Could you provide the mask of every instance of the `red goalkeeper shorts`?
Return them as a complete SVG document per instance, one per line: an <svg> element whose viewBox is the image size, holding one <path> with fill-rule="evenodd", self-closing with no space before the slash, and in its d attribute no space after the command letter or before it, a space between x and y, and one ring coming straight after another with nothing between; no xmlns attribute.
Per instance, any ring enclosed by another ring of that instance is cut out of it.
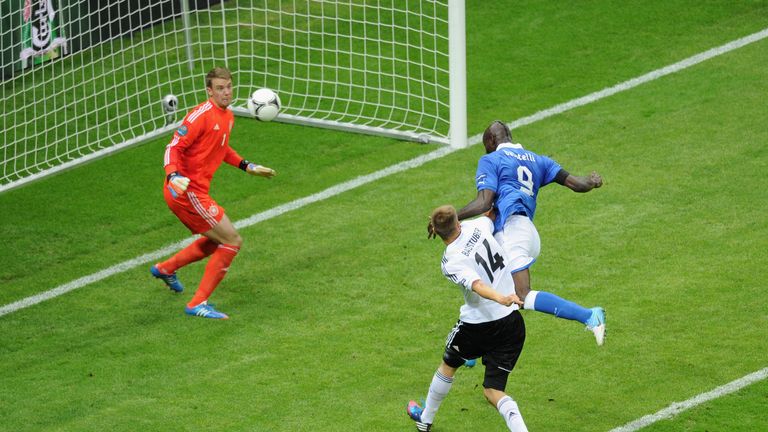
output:
<svg viewBox="0 0 768 432"><path fill-rule="evenodd" d="M170 209L187 228L194 234L201 234L208 231L217 225L222 219L225 213L224 207L219 206L209 195L198 192L188 191L178 198L174 199L166 186L164 189L164 197L167 204Z"/></svg>

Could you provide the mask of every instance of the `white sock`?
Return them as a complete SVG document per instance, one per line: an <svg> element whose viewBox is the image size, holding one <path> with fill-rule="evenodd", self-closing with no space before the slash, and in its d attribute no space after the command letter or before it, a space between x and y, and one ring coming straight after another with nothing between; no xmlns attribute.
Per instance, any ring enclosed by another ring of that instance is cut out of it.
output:
<svg viewBox="0 0 768 432"><path fill-rule="evenodd" d="M509 396L506 396L498 401L497 408L499 412L505 420L510 431L515 432L529 432L524 422L517 403Z"/></svg>
<svg viewBox="0 0 768 432"><path fill-rule="evenodd" d="M538 291L531 290L526 296L524 303L523 309L528 310L536 310L535 305L536 297L538 293Z"/></svg>
<svg viewBox="0 0 768 432"><path fill-rule="evenodd" d="M449 392L453 382L453 378L443 375L437 370L434 375L429 389L421 419L422 423L432 423L440 405Z"/></svg>

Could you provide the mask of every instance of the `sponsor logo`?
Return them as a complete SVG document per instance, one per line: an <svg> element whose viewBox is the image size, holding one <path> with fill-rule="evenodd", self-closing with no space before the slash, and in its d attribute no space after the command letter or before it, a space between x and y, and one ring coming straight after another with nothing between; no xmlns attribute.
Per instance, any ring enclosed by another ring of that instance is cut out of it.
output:
<svg viewBox="0 0 768 432"><path fill-rule="evenodd" d="M183 125L178 128L177 132L180 136L184 136L188 133L188 129L186 125Z"/></svg>
<svg viewBox="0 0 768 432"><path fill-rule="evenodd" d="M487 176L486 174L482 174L476 177L476 183L477 185L481 185L485 184L485 181Z"/></svg>
<svg viewBox="0 0 768 432"><path fill-rule="evenodd" d="M66 39L60 33L60 22L52 0L25 0L22 13L22 39L20 57L26 68L31 57L33 64L40 64L47 60L51 60L60 56L62 52L67 53Z"/></svg>

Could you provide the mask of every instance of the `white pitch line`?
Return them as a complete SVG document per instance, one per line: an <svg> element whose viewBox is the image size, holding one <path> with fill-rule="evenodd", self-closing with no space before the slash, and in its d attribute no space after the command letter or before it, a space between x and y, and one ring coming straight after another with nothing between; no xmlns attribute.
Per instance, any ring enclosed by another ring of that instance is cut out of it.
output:
<svg viewBox="0 0 768 432"><path fill-rule="evenodd" d="M643 428L664 419L669 419L685 411L712 400L735 392L745 387L762 380L768 378L768 367L760 370L705 393L700 394L682 402L676 402L665 408L653 414L642 417L634 421L614 429L608 432L633 432Z"/></svg>
<svg viewBox="0 0 768 432"><path fill-rule="evenodd" d="M450 147L442 147L435 151L391 166L367 175L361 176L346 182L331 187L322 191L270 209L234 223L236 228L241 229L273 218L316 202L324 200L388 176L420 166L432 160L440 158L456 150ZM167 245L157 250L123 262L49 290L0 307L0 317L56 297L142 265L156 261L185 247L194 241L198 237L191 237L182 241Z"/></svg>
<svg viewBox="0 0 768 432"><path fill-rule="evenodd" d="M686 68L768 37L768 28L761 31L717 47L641 76L591 94L570 101L517 120L509 124L512 129L527 125L613 95ZM236 228L244 228L300 208L309 204L326 199L385 177L411 169L447 155L457 150L451 147L446 147L404 162L399 163L367 175L353 179L312 195L292 201L235 223ZM153 252L131 259L49 290L0 307L0 317L34 305L158 259L184 247L192 242L194 237L168 245ZM481 141L481 134L468 138L470 146Z"/></svg>

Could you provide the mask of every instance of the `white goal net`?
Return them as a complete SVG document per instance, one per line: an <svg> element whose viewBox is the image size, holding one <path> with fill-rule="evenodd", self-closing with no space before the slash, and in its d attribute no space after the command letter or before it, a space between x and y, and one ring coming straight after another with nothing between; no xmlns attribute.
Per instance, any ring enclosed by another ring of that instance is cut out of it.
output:
<svg viewBox="0 0 768 432"><path fill-rule="evenodd" d="M185 112L205 98L204 73L219 64L233 71L236 96L233 111L244 115L245 98L258 87L272 87L282 98L283 109L277 120L395 137L415 141L465 145L466 121L463 76L463 0L349 0L343 1L295 0L119 0L13 0L0 5L0 47L2 74L2 126L0 192L36 178L173 131ZM160 103L165 94L175 94L180 102L177 113L166 113Z"/></svg>

